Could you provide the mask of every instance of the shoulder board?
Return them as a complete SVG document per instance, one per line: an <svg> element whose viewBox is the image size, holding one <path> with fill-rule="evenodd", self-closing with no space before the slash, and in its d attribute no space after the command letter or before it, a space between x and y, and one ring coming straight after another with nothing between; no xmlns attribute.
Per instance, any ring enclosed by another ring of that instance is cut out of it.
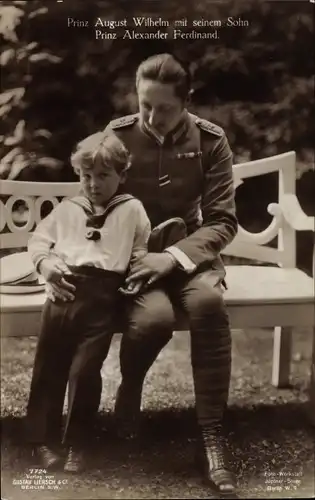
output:
<svg viewBox="0 0 315 500"><path fill-rule="evenodd" d="M138 122L138 114L134 114L132 115L128 115L111 121L110 124L111 129L115 130L116 129L122 128L133 125L137 120Z"/></svg>
<svg viewBox="0 0 315 500"><path fill-rule="evenodd" d="M225 134L222 128L215 124L204 119L200 119L198 118L195 122L197 126L203 130L216 136L221 137Z"/></svg>

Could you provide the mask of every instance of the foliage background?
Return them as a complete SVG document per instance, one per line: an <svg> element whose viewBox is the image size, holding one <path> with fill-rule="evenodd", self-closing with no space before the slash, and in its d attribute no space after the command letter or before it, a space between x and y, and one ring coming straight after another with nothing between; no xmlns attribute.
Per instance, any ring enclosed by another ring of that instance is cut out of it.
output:
<svg viewBox="0 0 315 500"><path fill-rule="evenodd" d="M200 0L179 2L174 0L93 0L86 2L82 0L33 0L31 1L2 1L0 5L0 35L3 49L0 57L1 71L0 117L2 122L0 178L31 180L72 180L74 175L69 165L69 156L76 142L85 136L106 125L114 117L136 111L137 105L134 89L134 76L137 65L148 55L164 51L171 51L188 65L193 75L193 94L190 110L224 127L234 152L236 162L268 156L295 149L298 159L297 192L306 213L314 213L315 183L313 162L314 122L314 4L306 1L248 0L226 1ZM107 19L131 18L136 15L159 15L170 21L187 17L198 19L224 19L230 16L249 20L250 27L221 29L219 41L206 40L160 41L96 40L94 24L98 16ZM266 224L266 205L277 198L276 177L271 174L262 178L251 180L237 190L239 212L257 230ZM67 17L89 21L90 28L71 28L67 26ZM248 213L255 214L255 220L249 221Z"/></svg>

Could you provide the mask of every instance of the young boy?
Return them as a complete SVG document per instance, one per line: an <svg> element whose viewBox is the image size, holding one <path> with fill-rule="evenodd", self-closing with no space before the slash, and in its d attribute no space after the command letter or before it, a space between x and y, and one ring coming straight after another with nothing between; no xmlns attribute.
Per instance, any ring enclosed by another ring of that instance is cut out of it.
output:
<svg viewBox="0 0 315 500"><path fill-rule="evenodd" d="M74 301L52 300L48 298L44 306L40 333L35 360L27 413L28 437L45 468L54 468L59 465L61 458L54 449L54 445L60 438L63 406L67 382L69 391L67 419L61 442L69 449L63 470L70 472L80 472L84 465L84 437L92 423L99 391L89 385L90 378L95 379L94 373L99 373L108 352L113 332L113 322L118 303L119 289L123 285L127 272L137 260L146 254L148 237L150 233L150 223L141 202L123 191L123 187L130 161L128 152L118 137L96 134L81 143L71 158L72 165L79 174L82 196L62 201L38 226L29 242L28 251L37 270L49 284L59 283L65 278L77 288ZM87 396L78 399L78 394Z"/></svg>

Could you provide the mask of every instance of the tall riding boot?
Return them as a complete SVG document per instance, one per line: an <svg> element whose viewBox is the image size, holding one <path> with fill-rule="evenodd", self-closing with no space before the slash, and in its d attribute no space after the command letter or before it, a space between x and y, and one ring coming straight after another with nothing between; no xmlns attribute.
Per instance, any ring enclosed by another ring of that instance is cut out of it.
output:
<svg viewBox="0 0 315 500"><path fill-rule="evenodd" d="M196 398L196 407L198 420L201 430L199 457L201 461L202 471L207 482L215 494L234 494L236 490L236 479L230 469L222 423L225 409L227 405L231 368L231 346L230 331L227 324L224 328L222 322L220 326L213 324L216 328L204 330L194 331L192 335L192 359Z"/></svg>
<svg viewBox="0 0 315 500"><path fill-rule="evenodd" d="M205 426L201 427L201 444L197 458L205 479L207 483L215 494L224 495L233 495L236 491L236 477L230 469L229 459L227 451L226 441L224 437L222 426L221 424Z"/></svg>

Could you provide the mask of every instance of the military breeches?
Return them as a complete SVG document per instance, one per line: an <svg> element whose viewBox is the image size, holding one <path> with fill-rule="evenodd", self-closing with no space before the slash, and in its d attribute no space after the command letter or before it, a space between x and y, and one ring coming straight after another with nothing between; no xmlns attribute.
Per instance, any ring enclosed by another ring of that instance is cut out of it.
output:
<svg viewBox="0 0 315 500"><path fill-rule="evenodd" d="M68 445L83 441L99 405L101 393L101 380L100 371L109 349L113 331L113 312L116 306L118 294L117 290L122 283L122 278L117 274L100 270L76 268L78 273L68 279L76 285L76 299L72 302L52 301L48 299L44 305L41 328L34 364L27 414L27 429L29 441L33 443L49 443L61 439L61 431L62 413L67 383L68 383L68 410L62 441Z"/></svg>
<svg viewBox="0 0 315 500"><path fill-rule="evenodd" d="M130 311L129 328L123 341L121 353L121 368L123 379L128 380L141 381L161 349L170 338L175 323L174 307L183 309L187 317L191 332L191 359L194 382L197 417L200 425L207 425L221 421L227 403L231 369L231 338L228 315L224 302L222 282L215 271L209 270L193 275L192 277L179 273L164 282L164 290L155 288L136 298Z"/></svg>

